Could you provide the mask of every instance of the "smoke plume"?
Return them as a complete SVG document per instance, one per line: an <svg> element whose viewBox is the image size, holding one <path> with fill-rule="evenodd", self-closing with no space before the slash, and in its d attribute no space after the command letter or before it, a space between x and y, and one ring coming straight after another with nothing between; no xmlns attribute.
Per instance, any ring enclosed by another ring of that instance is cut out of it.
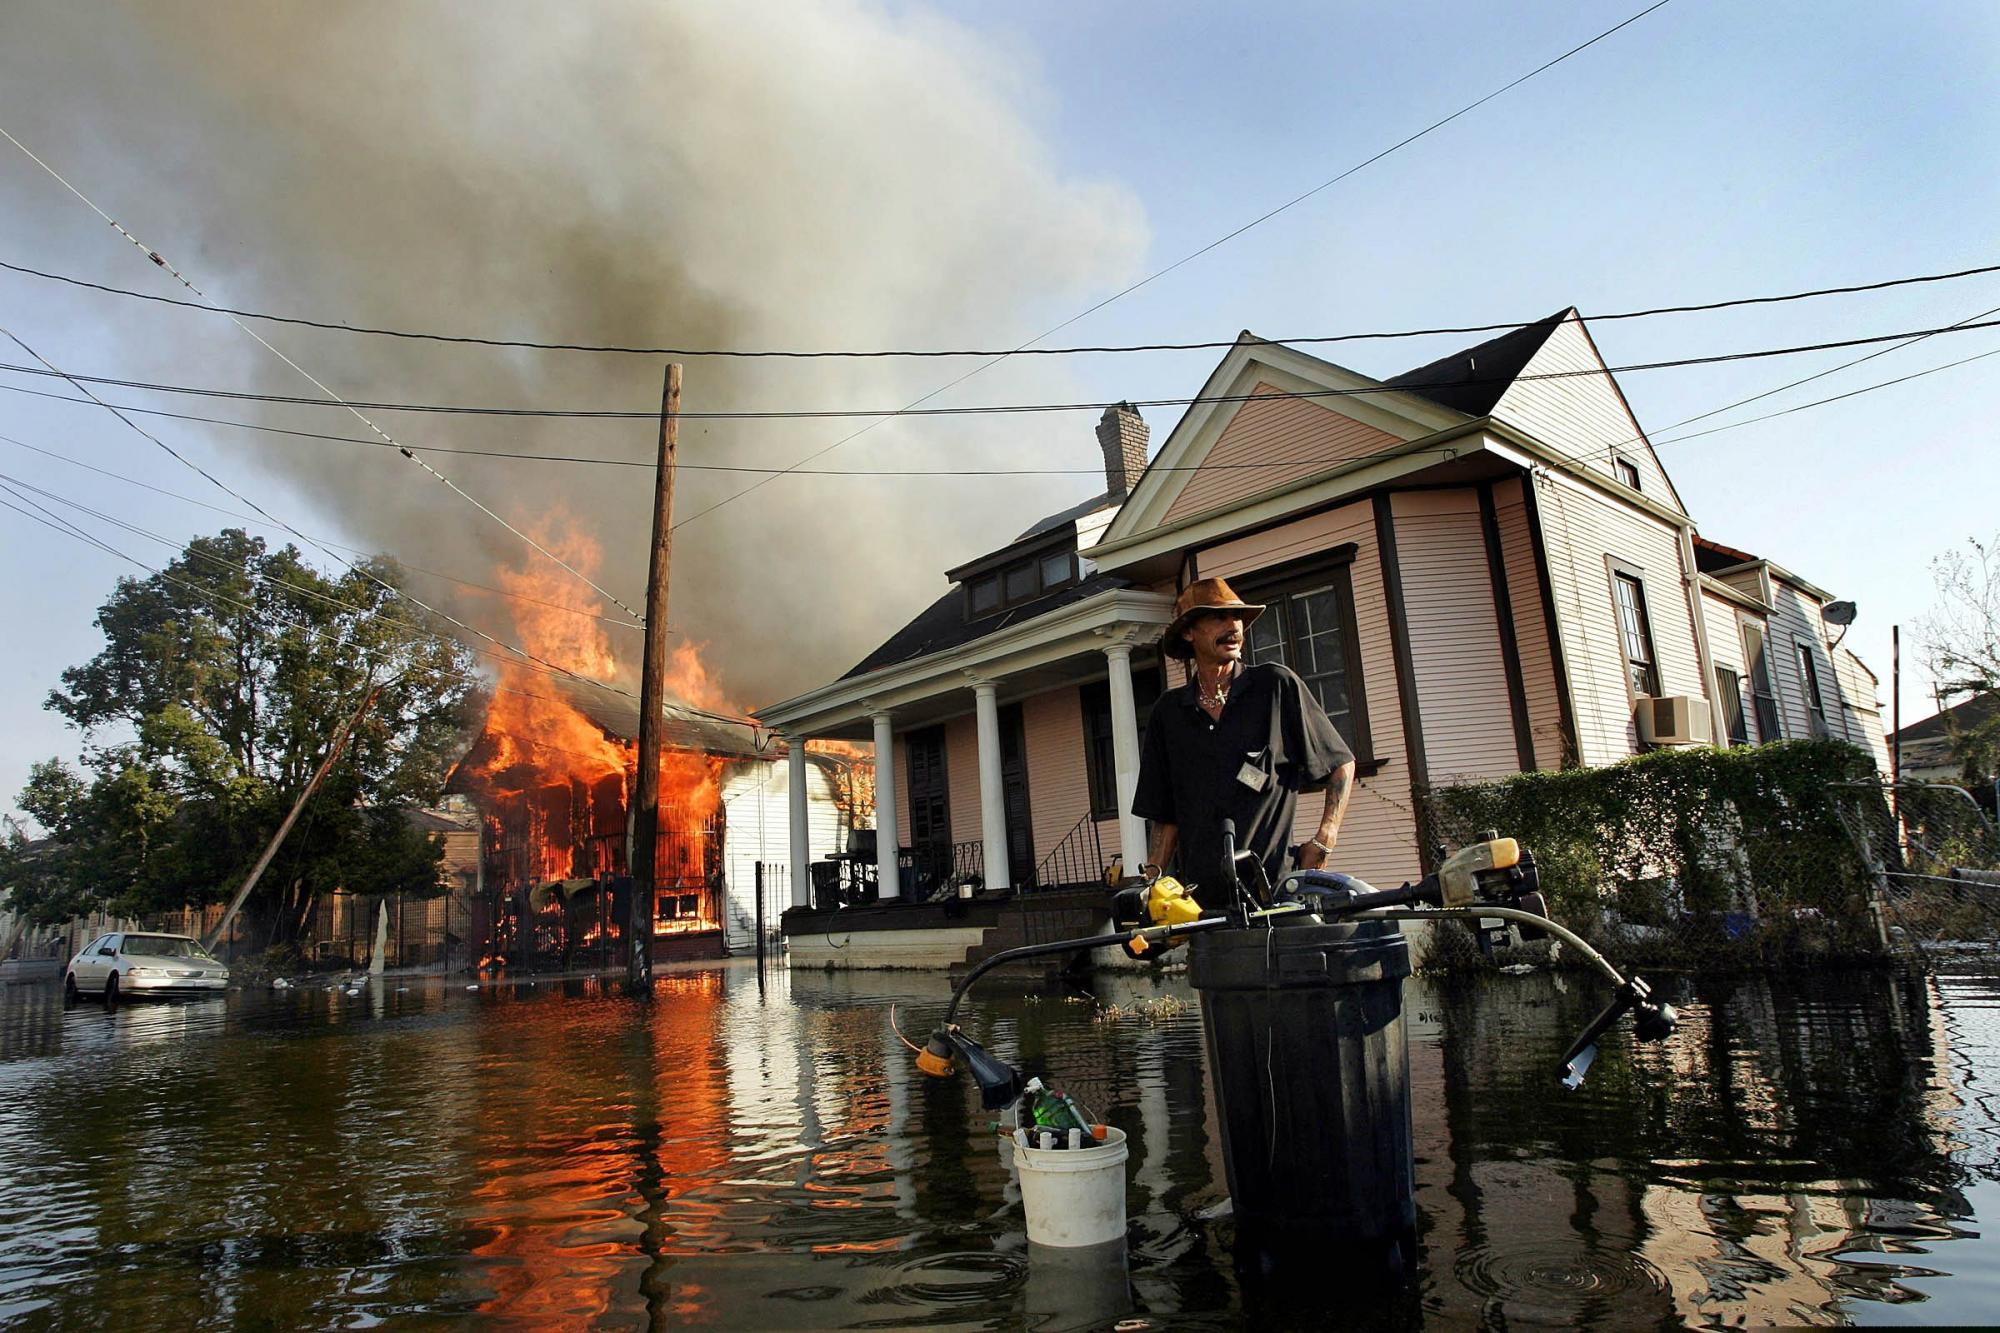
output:
<svg viewBox="0 0 2000 1333"><path fill-rule="evenodd" d="M1127 192L1064 170L1045 141L1028 63L938 18L870 4L249 3L74 5L14 2L0 21L0 110L112 213L229 303L376 324L552 340L754 346L935 345L1031 333L1131 275L1144 243L1144 222ZM938 572L1099 487L1087 477L993 482L790 476L685 527L675 536L671 616L740 703L767 703L842 671L943 588ZM483 582L531 558L521 543L390 450L169 425L178 438L214 440L248 489L307 530L337 528L409 563ZM368 398L645 409L659 403L659 359L454 348L265 326L262 331L341 393ZM559 504L604 546L606 586L642 606L651 491L649 471L437 456L437 467L524 528ZM891 422L834 452L821 467L1088 466L1098 457L1088 416ZM691 361L687 364L687 410L898 405L970 367L968 363ZM119 321L120 367L291 394L311 388L214 315L139 309L93 297L94 318ZM379 419L407 443L651 459L656 433L648 423L386 415ZM22 241L43 241L105 281L171 294L175 289L49 181L26 182L10 161L8 198L39 194ZM865 422L686 422L682 462L783 467ZM342 434L366 434L344 413L177 400L165 406ZM1008 364L958 391L958 402L1066 391L1059 368ZM676 513L686 519L759 478L689 469L680 476ZM414 575L412 586L504 637L511 626L502 603ZM637 636L614 630L622 660L637 662Z"/></svg>

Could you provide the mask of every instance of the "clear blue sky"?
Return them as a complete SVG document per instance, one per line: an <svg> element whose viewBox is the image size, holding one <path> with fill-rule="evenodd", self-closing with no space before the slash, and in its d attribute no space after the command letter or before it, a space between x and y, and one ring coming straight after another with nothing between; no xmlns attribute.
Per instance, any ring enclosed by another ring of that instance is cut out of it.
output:
<svg viewBox="0 0 2000 1333"><path fill-rule="evenodd" d="M1014 341L1047 327L1559 53L1641 5L1058 5L1032 0L1004 7L839 6L806 38L723 19L731 126L771 120L755 162L679 144L673 170L714 189L726 227L732 191L778 190L823 232L770 240L715 287L743 311L731 328L771 343ZM2000 9L1986 4L1726 3L1677 0L1629 29L1058 335L1064 341L1151 341L1533 319L1571 305L1595 312L1821 286L1997 262ZM381 90L430 73L401 46L410 8L364 8L314 55L353 76L286 90L282 60L218 57L194 40L171 52L128 9L75 18L63 5L20 5L0 21L1 122L68 170L143 236L251 304L478 332L507 316L387 245L368 252L367 210L340 232L338 256L300 248L305 223L259 189L274 172L344 171L365 194L368 163L416 156L365 118ZM1703 534L1769 557L1860 605L1850 642L1888 684L1890 624L1905 625L1905 720L1929 711L1908 628L1931 606L1930 559L2000 527L1999 357L1825 407L1660 450ZM39 704L60 670L95 651L92 610L126 566L0 511L0 802L12 798L33 759L77 751L77 738ZM270 389L269 367L228 328L0 274L0 321L73 368ZM1613 365L1947 324L2000 306L2000 276L1871 296L1597 327L1598 345ZM161 279L31 164L0 143L0 258L159 292ZM1173 397L1196 390L1212 356L1109 357L976 378L942 399ZM1089 490L1086 477L1006 491L946 481L898 489L881 514L959 512L963 534L923 546L915 563L939 568ZM371 545L393 543L306 473L262 461L237 440L179 427L174 439L307 529ZM1856 355L1840 353L1624 376L1640 424L1654 430ZM111 422L4 394L0 431L193 495L201 484ZM940 123L957 138L862 156L829 174L824 153L771 149L848 113L842 88L890 58L906 62L894 105L859 128ZM615 212L655 158L622 150L620 121L582 157L480 146L524 200L558 189ZM1033 420L1025 443L986 426L936 426L920 445L884 431L825 460L859 467L922 455L1096 459L1085 420ZM581 92L574 79L537 81L537 23L492 21L472 5L419 7L442 30L476 27L493 97L563 117ZM181 540L227 520L0 444L0 468ZM392 379L343 339L294 342L349 392L476 398L486 370L414 350ZM1715 425L2000 347L2000 329L1938 339L1712 421ZM1383 376L1447 351L1446 341L1344 348L1331 359ZM895 250L964 245L865 302L838 289L835 268L896 284ZM932 595L920 581L854 607L859 647ZM359 253L394 280L394 296L344 302L335 272ZM920 365L842 396L871 404L951 377ZM631 35L608 25L577 48L625 78ZM837 661L758 681L746 704L816 683ZM1106 234L1066 248L1049 235L1089 232L1091 200L1102 200ZM798 406L829 394L773 380L769 393ZM782 462L831 436L766 442ZM796 88L816 78L836 90L802 111ZM754 604L761 575L746 568L729 598ZM597 328L589 309L564 313L569 334ZM496 274L534 267L515 254L493 253ZM552 374L532 396L575 399ZM125 536L132 553L156 560L160 545ZM467 107L468 145L489 110ZM956 273L948 296L922 285Z"/></svg>

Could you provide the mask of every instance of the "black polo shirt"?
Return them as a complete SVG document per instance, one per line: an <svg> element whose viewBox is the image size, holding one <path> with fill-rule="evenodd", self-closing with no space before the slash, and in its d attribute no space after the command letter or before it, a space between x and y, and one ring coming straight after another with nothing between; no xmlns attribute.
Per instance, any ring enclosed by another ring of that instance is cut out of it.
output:
<svg viewBox="0 0 2000 1333"><path fill-rule="evenodd" d="M1229 898L1222 862L1221 821L1234 819L1238 848L1257 852L1274 883L1291 838L1299 793L1323 789L1334 770L1354 759L1351 751L1304 682L1286 666L1269 663L1243 668L1235 678L1219 720L1213 720L1199 707L1194 680L1163 694L1152 711L1144 739L1139 774L1131 806L1134 815L1179 827L1173 869L1205 906L1226 906Z"/></svg>

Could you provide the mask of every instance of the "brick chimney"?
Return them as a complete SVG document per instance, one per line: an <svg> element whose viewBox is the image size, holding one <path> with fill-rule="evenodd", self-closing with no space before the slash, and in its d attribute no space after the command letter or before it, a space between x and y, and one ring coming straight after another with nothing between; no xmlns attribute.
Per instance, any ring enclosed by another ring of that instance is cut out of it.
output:
<svg viewBox="0 0 2000 1333"><path fill-rule="evenodd" d="M1129 402L1121 402L1105 411L1096 428L1096 435L1102 448L1108 492L1113 499L1124 499L1145 468L1149 428L1135 407Z"/></svg>

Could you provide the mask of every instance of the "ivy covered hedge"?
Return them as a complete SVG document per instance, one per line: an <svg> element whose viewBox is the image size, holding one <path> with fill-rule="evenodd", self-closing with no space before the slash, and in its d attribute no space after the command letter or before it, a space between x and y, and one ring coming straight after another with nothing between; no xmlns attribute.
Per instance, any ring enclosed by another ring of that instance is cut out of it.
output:
<svg viewBox="0 0 2000 1333"><path fill-rule="evenodd" d="M1810 935L1819 946L1861 946L1873 928L1866 910L1872 875L1841 823L1839 801L1853 805L1859 794L1834 785L1876 778L1869 756L1845 742L1810 740L1726 749L1697 748L1656 751L1603 767L1524 774L1495 783L1438 788L1430 799L1432 838L1456 848L1490 828L1531 848L1541 869L1543 890L1557 919L1594 935L1610 922L1652 928L1663 941L1689 943L1702 939L1766 951Z"/></svg>

